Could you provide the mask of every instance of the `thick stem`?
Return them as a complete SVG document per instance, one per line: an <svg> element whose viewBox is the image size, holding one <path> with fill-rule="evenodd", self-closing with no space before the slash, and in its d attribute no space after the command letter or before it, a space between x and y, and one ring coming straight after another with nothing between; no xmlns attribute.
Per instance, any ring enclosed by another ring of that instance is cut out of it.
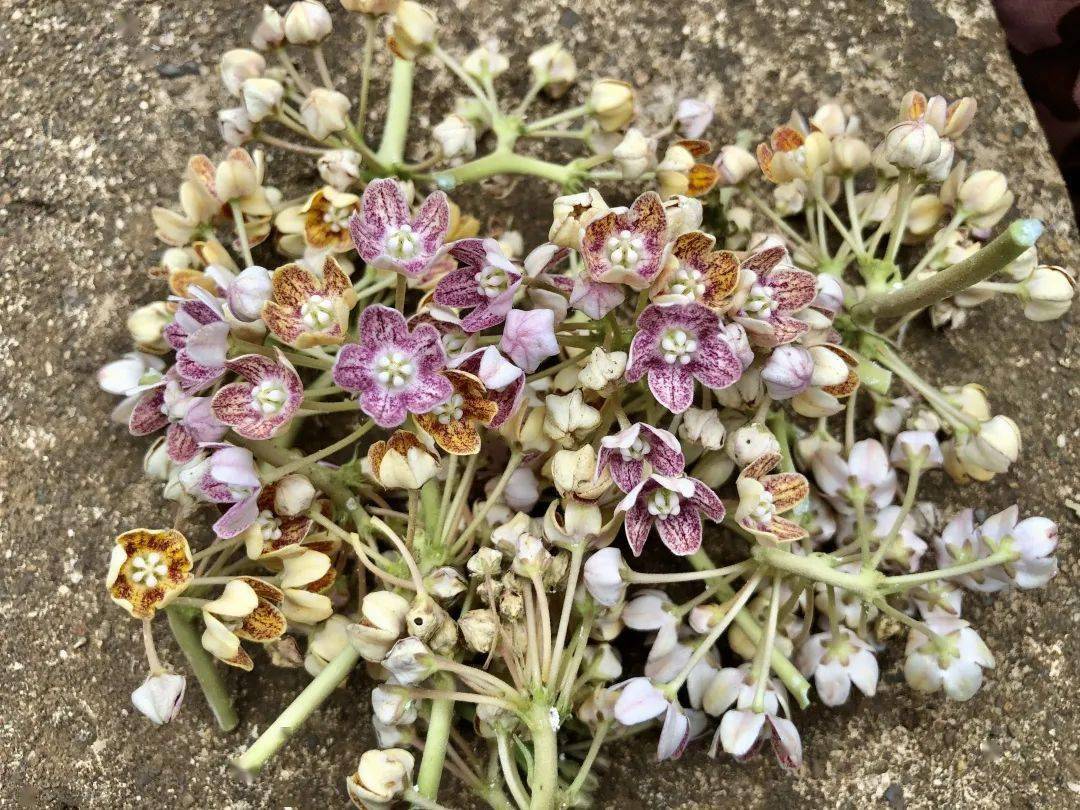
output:
<svg viewBox="0 0 1080 810"><path fill-rule="evenodd" d="M555 800L558 787L558 747L556 730L553 725L549 706L537 700L529 711L528 724L531 732L533 745L533 762L530 810L552 810L555 806Z"/></svg>
<svg viewBox="0 0 1080 810"><path fill-rule="evenodd" d="M268 759L275 754L290 737L295 734L306 720L345 679L360 658L360 653L350 644L328 663L324 668L263 733L241 756L233 760L233 764L242 771L253 774L257 772Z"/></svg>
<svg viewBox="0 0 1080 810"><path fill-rule="evenodd" d="M168 607L166 611L170 629L195 675L220 728L228 733L237 727L239 720L232 703L231 697L223 682L211 656L203 649L200 638L191 621L177 607Z"/></svg>
<svg viewBox="0 0 1080 810"><path fill-rule="evenodd" d="M1012 551L998 551L986 558L944 568L885 578L881 589L883 593L892 593L906 590L917 585L969 574L988 568L1013 562L1018 558L1018 554Z"/></svg>
<svg viewBox="0 0 1080 810"><path fill-rule="evenodd" d="M377 156L381 164L392 168L403 162L410 114L413 85L414 62L395 58L392 73L388 104L382 138Z"/></svg>
<svg viewBox="0 0 1080 810"><path fill-rule="evenodd" d="M433 699L424 745L424 751L418 773L417 788L422 795L433 800L437 798L451 728L453 720L454 701L450 699ZM441 673L436 676L436 683L439 688L453 688L453 679L449 676Z"/></svg>
<svg viewBox="0 0 1080 810"><path fill-rule="evenodd" d="M879 573L868 568L857 574L848 573L837 570L820 555L800 556L782 549L759 546L753 549L753 555L759 562L811 581L829 584L855 594L867 601L871 601L878 596L878 587L885 578Z"/></svg>
<svg viewBox="0 0 1080 810"><path fill-rule="evenodd" d="M569 167L506 151L497 151L488 155L439 173L433 177L440 188L451 189L462 183L473 182L498 174L521 174L537 176L565 186L571 183L576 173Z"/></svg>
<svg viewBox="0 0 1080 810"><path fill-rule="evenodd" d="M973 255L926 279L912 280L895 290L871 294L852 308L854 318L872 321L881 318L898 318L912 312L916 312L960 292L998 272L1035 244L1043 232L1043 224L1036 219L1022 219L1014 222L999 236Z"/></svg>

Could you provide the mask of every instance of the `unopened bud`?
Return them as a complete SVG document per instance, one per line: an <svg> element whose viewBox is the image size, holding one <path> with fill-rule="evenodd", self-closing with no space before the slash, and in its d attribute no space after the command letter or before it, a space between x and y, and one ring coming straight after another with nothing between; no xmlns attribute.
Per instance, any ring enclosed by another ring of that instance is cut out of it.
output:
<svg viewBox="0 0 1080 810"><path fill-rule="evenodd" d="M430 651L420 639L410 636L397 641L382 661L382 665L403 685L412 685L420 682L431 676L437 669Z"/></svg>
<svg viewBox="0 0 1080 810"><path fill-rule="evenodd" d="M223 140L227 145L236 147L241 146L253 137L253 124L243 106L218 110L217 115L219 130Z"/></svg>
<svg viewBox="0 0 1080 810"><path fill-rule="evenodd" d="M592 351L584 368L579 372L578 379L581 385L586 389L601 392L607 392L614 385L618 384L622 380L628 357L627 352L615 351L607 351L600 347L596 347Z"/></svg>
<svg viewBox="0 0 1080 810"><path fill-rule="evenodd" d="M814 360L810 352L802 346L788 344L777 347L773 350L761 372L761 377L771 397L776 400L789 399L804 391L810 386L815 366ZM845 366L844 379L848 375Z"/></svg>
<svg viewBox="0 0 1080 810"><path fill-rule="evenodd" d="M234 96L240 96L242 86L245 80L262 75L266 68L265 58L258 52L248 49L233 49L226 52L221 58L220 71L222 81L227 91Z"/></svg>
<svg viewBox="0 0 1080 810"><path fill-rule="evenodd" d="M714 163L719 175L719 184L724 185L737 185L758 169L756 157L743 147L735 145L726 145L720 148L720 153Z"/></svg>
<svg viewBox="0 0 1080 810"><path fill-rule="evenodd" d="M313 45L317 44L327 37L332 31L332 20L325 6L315 0L297 0L287 10L284 17L284 31L286 39L292 44L299 45Z"/></svg>
<svg viewBox="0 0 1080 810"><path fill-rule="evenodd" d="M253 122L259 122L272 115L279 106L284 94L284 86L274 78L256 77L245 80L241 88L241 97L249 118Z"/></svg>
<svg viewBox="0 0 1080 810"><path fill-rule="evenodd" d="M1070 309L1075 292L1076 282L1070 273L1062 267L1043 265L1037 267L1020 286L1020 296L1025 303L1024 316L1034 321L1046 321L1062 317Z"/></svg>
<svg viewBox="0 0 1080 810"><path fill-rule="evenodd" d="M398 594L389 591L381 590L368 593L361 602L361 621L357 624L349 625L347 629L350 642L366 661L379 661L383 659L392 646L400 637L404 630L405 616L409 609L409 602Z"/></svg>
<svg viewBox="0 0 1080 810"><path fill-rule="evenodd" d="M834 165L839 169L841 173L848 174L857 173L869 166L872 158L870 147L860 138L849 135L842 135L834 140L832 146L832 157Z"/></svg>
<svg viewBox="0 0 1080 810"><path fill-rule="evenodd" d="M719 413L713 409L703 409L692 407L683 413L683 419L678 432L683 438L700 445L707 450L718 450L723 447L726 436L726 429L720 418Z"/></svg>
<svg viewBox="0 0 1080 810"><path fill-rule="evenodd" d="M678 123L680 134L687 138L694 139L700 138L712 121L714 113L712 105L698 99L681 99L677 105L675 116Z"/></svg>
<svg viewBox="0 0 1080 810"><path fill-rule="evenodd" d="M446 603L467 590L467 584L463 576L454 567L444 566L434 569L424 580L425 586L429 593L437 599Z"/></svg>
<svg viewBox="0 0 1080 810"><path fill-rule="evenodd" d="M307 512L313 502L316 492L314 487L308 478L300 474L294 473L285 476L276 483L274 495L274 509L277 514L285 516L296 516Z"/></svg>
<svg viewBox="0 0 1080 810"><path fill-rule="evenodd" d="M623 179L635 179L646 171L655 158L654 153L655 143L635 127L628 129L622 140L612 151L612 156L622 172Z"/></svg>
<svg viewBox="0 0 1080 810"><path fill-rule="evenodd" d="M575 80L577 75L576 64L572 55L561 43L553 42L531 53L528 58L528 64L532 73L534 82L544 87L546 93L554 98L561 97Z"/></svg>
<svg viewBox="0 0 1080 810"><path fill-rule="evenodd" d="M398 5L395 13L392 32L388 42L391 49L400 59L413 60L421 51L426 49L434 43L438 28L438 20L431 10L412 0L405 0Z"/></svg>
<svg viewBox="0 0 1080 810"><path fill-rule="evenodd" d="M882 145L882 156L891 164L901 169L919 170L939 157L941 148L940 138L936 130L930 125L922 121L909 121L900 122L888 130Z"/></svg>
<svg viewBox="0 0 1080 810"><path fill-rule="evenodd" d="M613 79L601 79L594 83L590 93L589 107L603 131L610 132L623 128L634 117L634 90L628 83Z"/></svg>
<svg viewBox="0 0 1080 810"><path fill-rule="evenodd" d="M361 175L361 156L356 152L350 149L336 149L327 151L320 155L317 161L317 167L322 180L340 191L344 191L354 185L359 179Z"/></svg>
<svg viewBox="0 0 1080 810"><path fill-rule="evenodd" d="M766 453L780 453L780 445L774 434L767 427L760 423L753 422L743 426L733 433L730 440L727 444L727 451L736 464L743 467Z"/></svg>
<svg viewBox="0 0 1080 810"><path fill-rule="evenodd" d="M413 769L415 762L413 755L406 750L392 748L384 750L371 750L364 753L355 772L349 775L347 782L347 791L350 798L356 806L370 810L374 808L387 808L411 786Z"/></svg>
<svg viewBox="0 0 1080 810"><path fill-rule="evenodd" d="M143 350L158 353L166 351L169 347L163 336L163 330L173 319L168 302L162 301L156 301L138 308L129 314L126 323L127 329L136 346Z"/></svg>
<svg viewBox="0 0 1080 810"><path fill-rule="evenodd" d="M468 611L460 616L458 622L459 628L467 646L474 651L483 654L490 653L497 635L498 623L496 618L490 609L481 608Z"/></svg>
<svg viewBox="0 0 1080 810"><path fill-rule="evenodd" d="M317 140L323 140L333 133L345 129L348 123L348 113L351 103L345 95L339 92L324 88L314 88L302 104L300 110L301 118L306 129Z"/></svg>
<svg viewBox="0 0 1080 810"><path fill-rule="evenodd" d="M571 495L584 501L595 501L607 491L611 483L610 475L606 470L598 477L596 468L597 458L596 452L592 445L585 445L577 450L560 450L551 459L551 476L556 488L561 496Z"/></svg>
<svg viewBox="0 0 1080 810"><path fill-rule="evenodd" d="M451 159L457 157L472 157L476 150L476 130L470 122L458 114L451 113L432 129L432 135L446 159Z"/></svg>
<svg viewBox="0 0 1080 810"><path fill-rule="evenodd" d="M474 49L462 60L462 67L466 73L475 78L481 80L498 77L508 70L509 64L508 58L497 50L497 42L492 42Z"/></svg>
<svg viewBox="0 0 1080 810"><path fill-rule="evenodd" d="M285 39L284 22L280 13L270 5L265 5L262 10L260 19L251 36L251 43L254 48L261 51L269 50L279 47Z"/></svg>
<svg viewBox="0 0 1080 810"><path fill-rule="evenodd" d="M963 209L975 215L987 214L999 208L1008 193L1008 181L1002 173L994 170L981 170L973 173L961 184L958 190L958 202Z"/></svg>
<svg viewBox="0 0 1080 810"><path fill-rule="evenodd" d="M553 202L553 220L548 237L551 242L562 247L577 249L580 245L581 236L586 226L609 211L609 207L596 189L591 188L584 192L558 197Z"/></svg>
<svg viewBox="0 0 1080 810"><path fill-rule="evenodd" d="M241 149L232 149L226 159L219 163L215 172L215 191L220 199L229 201L239 199L254 193L259 187L258 170L255 163L247 152Z"/></svg>
<svg viewBox="0 0 1080 810"><path fill-rule="evenodd" d="M181 675L170 673L159 673L150 675L131 695L132 703L136 709L156 725L166 724L176 717L181 707L186 689L186 679Z"/></svg>

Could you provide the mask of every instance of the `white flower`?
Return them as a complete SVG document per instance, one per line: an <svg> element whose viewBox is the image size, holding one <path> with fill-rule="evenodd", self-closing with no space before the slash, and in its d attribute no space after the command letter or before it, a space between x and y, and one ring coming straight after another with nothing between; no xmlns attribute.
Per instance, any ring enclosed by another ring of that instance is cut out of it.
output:
<svg viewBox="0 0 1080 810"><path fill-rule="evenodd" d="M251 122L260 122L273 114L281 103L284 93L284 86L275 79L263 77L254 77L245 80L240 89L244 107Z"/></svg>
<svg viewBox="0 0 1080 810"><path fill-rule="evenodd" d="M869 697L874 696L879 675L878 663L870 645L848 629L841 627L832 632L825 632L811 636L799 651L798 667L806 677L814 677L816 689L824 704L830 706L840 705L847 701L853 683L864 694Z"/></svg>
<svg viewBox="0 0 1080 810"><path fill-rule="evenodd" d="M265 58L258 52L248 49L233 49L228 51L222 56L220 66L221 79L227 91L234 96L240 96L241 88L246 79L261 76L266 68Z"/></svg>
<svg viewBox="0 0 1080 810"><path fill-rule="evenodd" d="M376 719L385 725L411 725L417 718L417 706L415 701L409 697L406 690L392 684L380 684L373 689L371 695L372 708Z"/></svg>
<svg viewBox="0 0 1080 810"><path fill-rule="evenodd" d="M1062 317L1071 307L1076 285L1075 279L1068 271L1060 267L1043 265L1035 268L1028 277L1020 284L1019 295L1025 303L1024 314L1030 321L1046 321Z"/></svg>
<svg viewBox="0 0 1080 810"><path fill-rule="evenodd" d="M932 692L942 689L949 698L965 702L976 693L983 681L983 669L992 669L995 665L993 655L974 629L963 619L945 616L932 616L926 619L927 626L942 639L940 644L918 630L912 630L908 638L904 671L905 678L911 687L921 692Z"/></svg>
<svg viewBox="0 0 1080 810"><path fill-rule="evenodd" d="M583 580L589 593L599 604L609 607L616 605L624 599L627 585L621 576L624 564L621 552L615 546L599 550L588 558L584 566Z"/></svg>
<svg viewBox="0 0 1080 810"><path fill-rule="evenodd" d="M704 101L692 98L679 100L675 115L678 122L680 132L684 137L692 139L700 138L711 122L714 114L713 106Z"/></svg>
<svg viewBox="0 0 1080 810"><path fill-rule="evenodd" d="M284 17L284 24L283 28L286 39L292 44L303 45L312 45L317 44L327 37L332 32L332 20L325 6L315 0L298 0L289 7Z"/></svg>
<svg viewBox="0 0 1080 810"><path fill-rule="evenodd" d="M468 120L457 114L451 113L432 129L432 135L446 159L450 159L458 157L472 157L476 150L476 129Z"/></svg>
<svg viewBox="0 0 1080 810"><path fill-rule="evenodd" d="M171 673L150 674L143 683L130 695L134 707L156 725L162 725L171 721L178 714L184 698L186 687L186 680L184 676Z"/></svg>
<svg viewBox="0 0 1080 810"><path fill-rule="evenodd" d="M612 151L612 156L622 172L623 179L635 179L645 172L655 159L654 151L655 145L654 141L646 136L637 127L631 127L626 133L621 141Z"/></svg>
<svg viewBox="0 0 1080 810"><path fill-rule="evenodd" d="M379 661L383 659L391 647L404 631L404 621L409 608L409 602L403 597L390 591L381 590L368 593L361 602L361 621L348 627L350 643L358 650L363 658L368 661Z"/></svg>
<svg viewBox="0 0 1080 810"><path fill-rule="evenodd" d="M719 155L714 164L719 173L719 182L723 185L737 185L758 168L758 164L754 155L744 148L736 145L726 145L721 147Z"/></svg>
<svg viewBox="0 0 1080 810"><path fill-rule="evenodd" d="M339 92L324 88L314 88L302 103L300 110L301 118L305 127L315 139L322 140L346 127L348 122L348 113L351 103L345 95Z"/></svg>
<svg viewBox="0 0 1080 810"><path fill-rule="evenodd" d="M759 713L752 710L756 689L756 679L752 672L752 665L748 663L736 668L724 668L717 673L703 696L703 709L712 716L723 715L709 754L714 756L719 743L727 753L740 757L749 754L760 738L771 735L777 757L781 764L790 769L797 769L802 763L801 739L793 723L779 713L789 714L786 696L779 681L771 678L767 685L764 697L764 713Z"/></svg>
<svg viewBox="0 0 1080 810"><path fill-rule="evenodd" d="M1018 521L1019 509L1015 504L985 520L979 527L980 538L992 553L1013 551L1019 555L1019 560L1003 565L1003 571L1021 588L1042 587L1057 574L1058 566L1056 558L1050 556L1057 546L1058 532L1056 524L1045 517L1037 516Z"/></svg>
<svg viewBox="0 0 1080 810"><path fill-rule="evenodd" d="M891 467L884 447L876 440L868 439L855 443L847 460L843 459L834 448L822 448L811 461L811 466L819 487L838 511L844 514L854 514L852 495L857 489L865 494L867 506L871 510L880 509L892 503L897 489L896 471Z"/></svg>
<svg viewBox="0 0 1080 810"><path fill-rule="evenodd" d="M402 684L409 685L415 684L426 679L435 672L437 668L433 661L431 652L424 643L417 638L409 636L396 642L382 661L382 665Z"/></svg>
<svg viewBox="0 0 1080 810"><path fill-rule="evenodd" d="M415 762L413 755L405 750L392 748L384 750L369 750L362 755L356 771L348 776L347 783L347 791L350 798L356 806L370 810L377 808L387 808L411 786L412 774Z"/></svg>
<svg viewBox="0 0 1080 810"><path fill-rule="evenodd" d="M656 688L648 678L636 677L628 680L618 689L618 697L613 710L615 719L624 726L630 726L651 720L667 710L669 701L660 690Z"/></svg>
<svg viewBox="0 0 1080 810"><path fill-rule="evenodd" d="M916 519L910 514L904 518L897 535L884 558L896 562L911 572L916 571L928 547L925 541L915 533ZM902 508L892 504L879 511L874 517L874 524L871 531L873 537L883 542L891 532Z"/></svg>
<svg viewBox="0 0 1080 810"><path fill-rule="evenodd" d="M900 432L896 437L890 455L890 460L895 467L908 470L913 460L917 458L921 470L941 468L944 460L939 443L934 433L930 431L914 430Z"/></svg>

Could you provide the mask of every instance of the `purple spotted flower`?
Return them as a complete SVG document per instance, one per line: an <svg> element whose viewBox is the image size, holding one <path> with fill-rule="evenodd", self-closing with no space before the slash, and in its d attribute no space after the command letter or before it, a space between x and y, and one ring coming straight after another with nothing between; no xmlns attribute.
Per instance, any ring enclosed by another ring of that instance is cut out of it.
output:
<svg viewBox="0 0 1080 810"><path fill-rule="evenodd" d="M649 467L648 473L655 472L669 476L676 476L684 471L685 459L677 438L669 432L640 423L636 423L618 433L603 438L598 456L597 471L601 472L605 467L609 468L613 479L623 492L629 492L641 483L646 474L646 463Z"/></svg>
<svg viewBox="0 0 1080 810"><path fill-rule="evenodd" d="M219 504L232 504L212 528L218 536L227 539L236 536L252 525L259 517L258 495L262 488L251 450L226 444L207 447L207 453L182 469L179 474L180 483L186 493L202 501Z"/></svg>
<svg viewBox="0 0 1080 810"><path fill-rule="evenodd" d="M665 546L675 554L681 556L692 554L700 548L702 541L702 515L716 523L724 519L725 509L719 497L700 480L682 475L670 476L654 472L629 491L617 506L616 511L625 513L624 527L629 545L634 555L639 557L654 524Z"/></svg>
<svg viewBox="0 0 1080 810"><path fill-rule="evenodd" d="M221 422L231 427L240 435L253 440L265 440L276 436L289 422L301 404L304 391L303 385L293 366L281 355L276 361L256 353L235 358L226 362L227 369L238 374L244 379L224 386L213 396L211 405L214 416Z"/></svg>
<svg viewBox="0 0 1080 810"><path fill-rule="evenodd" d="M684 412L693 402L695 378L713 390L725 389L739 379L744 367L721 327L720 316L700 303L651 305L643 311L637 321L638 331L632 340L625 377L632 384L647 374L649 387L655 398L673 413Z"/></svg>
<svg viewBox="0 0 1080 810"><path fill-rule="evenodd" d="M818 294L815 274L793 267L786 251L783 247L771 247L757 252L744 259L740 265L740 274L744 276L751 270L755 279L734 319L746 329L752 342L764 346L777 346L793 342L808 329L808 324L791 316L812 304Z"/></svg>
<svg viewBox="0 0 1080 810"><path fill-rule="evenodd" d="M468 333L478 332L503 322L512 306L514 298L521 284L522 274L509 259L504 256L498 242L492 239L469 238L455 242L448 252L457 262L459 267L442 278L435 289L434 300L438 305L473 310L461 321L461 328Z"/></svg>
<svg viewBox="0 0 1080 810"><path fill-rule="evenodd" d="M524 398L525 376L523 371L504 357L497 348L490 346L485 348L477 349L451 361L451 367L467 372L477 377L487 389L488 396L496 405L498 409L495 416L488 425L495 430L503 425L515 412Z"/></svg>
<svg viewBox="0 0 1080 810"><path fill-rule="evenodd" d="M380 269L392 270L414 278L424 275L437 256L449 228L450 210L445 193L437 191L428 196L415 216L410 218L409 204L402 188L395 179L374 179L364 191L360 210L351 217L349 225L353 241L361 257L370 265Z"/></svg>
<svg viewBox="0 0 1080 810"><path fill-rule="evenodd" d="M589 223L582 236L582 253L589 276L596 282L624 284L636 290L646 290L660 274L670 253L670 247L667 241L667 220L662 200L656 192L649 191L638 197L628 210L611 211Z"/></svg>
<svg viewBox="0 0 1080 810"><path fill-rule="evenodd" d="M400 425L409 413L422 414L448 401L454 392L449 380L440 373L446 367L446 356L437 330L428 323L419 324L410 333L403 315L396 310L380 305L370 305L361 313L359 321L359 343L345 344L338 353L333 370L333 379L341 388L359 395L359 408L381 426L391 428Z"/></svg>
<svg viewBox="0 0 1080 810"><path fill-rule="evenodd" d="M166 428L167 454L172 461L183 464L191 460L197 453L201 444L219 441L228 429L213 414L209 397L194 396L185 391L174 369L170 369L164 383L143 393L134 406L128 420L129 431L135 436L145 436Z"/></svg>
<svg viewBox="0 0 1080 810"><path fill-rule="evenodd" d="M175 370L188 390L201 390L210 385L225 373L225 362L228 346L229 325L225 322L219 301L206 293L198 299L188 299L179 304L173 322L165 328L164 335L168 343L176 352Z"/></svg>

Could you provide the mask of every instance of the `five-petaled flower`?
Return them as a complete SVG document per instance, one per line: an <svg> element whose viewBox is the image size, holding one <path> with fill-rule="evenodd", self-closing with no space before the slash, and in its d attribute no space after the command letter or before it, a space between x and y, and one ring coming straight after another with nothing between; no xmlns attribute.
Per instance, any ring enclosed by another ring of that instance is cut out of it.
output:
<svg viewBox="0 0 1080 810"><path fill-rule="evenodd" d="M490 423L491 428L499 428L514 414L524 398L525 388L525 374L521 369L503 357L497 348L489 346L455 358L450 364L455 368L472 374L479 378L487 390L488 396L497 406L497 411Z"/></svg>
<svg viewBox="0 0 1080 810"><path fill-rule="evenodd" d="M807 531L797 523L780 516L780 513L791 510L809 496L809 484L804 475L792 472L766 474L780 463L781 457L779 453L766 453L748 464L740 473L736 483L739 496L739 504L735 515L737 523L759 541L764 543L791 542L808 536Z"/></svg>
<svg viewBox="0 0 1080 810"><path fill-rule="evenodd" d="M210 397L195 396L185 392L175 372L171 369L167 374L165 382L150 389L140 396L129 415L128 424L129 432L135 436L145 436L167 427L167 453L170 460L180 464L190 461L198 452L200 444L219 441L228 429L213 415Z"/></svg>
<svg viewBox="0 0 1080 810"><path fill-rule="evenodd" d="M187 493L205 502L232 505L215 523L213 529L218 536L227 539L236 536L248 528L258 517L257 499L261 484L251 451L247 449L224 444L209 447L209 453L196 458L182 468L179 473L180 482Z"/></svg>
<svg viewBox="0 0 1080 810"><path fill-rule="evenodd" d="M321 279L300 264L292 263L278 268L272 275L272 298L263 305L262 316L267 327L277 339L286 344L300 348L341 343L344 339L348 324L348 315L357 299L347 276L333 256L325 258Z"/></svg>
<svg viewBox="0 0 1080 810"><path fill-rule="evenodd" d="M198 299L185 300L179 304L172 323L166 326L163 333L168 343L176 352L175 370L188 390L200 390L210 385L225 373L225 360L228 347L229 326L226 322L219 302L213 296L200 290L192 290L199 293Z"/></svg>
<svg viewBox="0 0 1080 810"><path fill-rule="evenodd" d="M441 448L452 455L472 455L480 451L481 437L475 423L489 426L498 412L498 405L490 397L483 383L475 376L459 369L448 369L442 373L452 386L453 392L447 400L434 406L431 410L416 416L416 423L432 437Z"/></svg>
<svg viewBox="0 0 1080 810"><path fill-rule="evenodd" d="M359 320L359 342L346 344L338 351L333 370L333 380L342 388L359 396L359 407L380 426L389 428L401 425L408 413L421 414L449 401L454 391L449 379L441 374L446 364L446 358L438 331L429 323L420 323L410 333L403 315L396 310L380 305L370 305L362 313Z"/></svg>
<svg viewBox="0 0 1080 810"><path fill-rule="evenodd" d="M180 532L173 530L150 530L141 528L128 531L118 536L111 555L106 583L111 599L136 618L151 618L158 608L164 607L186 588L191 578L192 560L188 541Z"/></svg>
<svg viewBox="0 0 1080 810"><path fill-rule="evenodd" d="M702 513L713 522L723 521L725 509L719 497L701 481L687 476L670 476L652 473L629 492L616 507L616 512L625 512L625 530L633 555L640 556L654 523L663 543L675 554L681 556L692 554L700 548L702 540Z"/></svg>
<svg viewBox="0 0 1080 810"><path fill-rule="evenodd" d="M668 476L677 476L683 472L685 461L678 439L668 431L640 423L636 423L621 431L602 439L596 466L596 475L598 479L605 468L609 469L613 480L624 492L628 492L638 485L648 473L655 472Z"/></svg>
<svg viewBox="0 0 1080 810"><path fill-rule="evenodd" d="M582 252L587 272L594 281L624 284L636 290L645 290L658 278L666 263L670 250L667 240L667 219L660 196L655 192L649 191L638 197L627 211L611 211L586 226L582 239Z"/></svg>
<svg viewBox="0 0 1080 810"><path fill-rule="evenodd" d="M304 389L300 378L289 361L279 354L277 361L257 353L234 358L226 363L228 370L238 374L244 380L227 384L214 394L211 405L214 416L223 423L231 427L240 435L253 440L264 440L276 436L289 422L302 402Z"/></svg>
<svg viewBox="0 0 1080 810"><path fill-rule="evenodd" d="M743 370L742 364L723 332L718 314L698 303L665 305L651 305L643 311L637 321L638 331L632 340L626 374L627 382L636 382L647 374L649 388L658 401L673 413L681 413L692 405L695 378L713 390L726 388L738 380Z"/></svg>
<svg viewBox="0 0 1080 810"><path fill-rule="evenodd" d="M434 293L434 300L439 305L457 308L472 308L471 312L462 319L461 328L471 334L500 324L511 309L515 295L521 284L522 274L509 259L504 256L498 242L492 239L469 238L458 241L451 246L448 254L458 262L458 268L445 275L439 282Z"/></svg>
<svg viewBox="0 0 1080 810"><path fill-rule="evenodd" d="M361 210L350 219L349 226L353 241L361 258L370 265L379 269L392 270L413 278L422 277L437 257L449 229L450 211L448 200L443 192L437 190L428 196L414 217L410 217L409 206L404 191L398 182L391 178L373 180L365 189L361 202Z"/></svg>
<svg viewBox="0 0 1080 810"><path fill-rule="evenodd" d="M700 231L691 231L680 236L673 242L672 255L677 262L663 277L663 295L657 297L658 302L662 303L669 299L674 302L697 302L714 309L723 309L738 283L740 277L739 262L730 251L714 250L715 238Z"/></svg>
<svg viewBox="0 0 1080 810"><path fill-rule="evenodd" d="M794 341L808 329L807 323L790 316L810 306L817 294L816 279L813 273L795 268L791 263L786 250L781 247L771 247L752 254L742 261L739 275L746 276L753 272L753 280L744 301L735 316L735 320L745 328L752 341L763 346L779 346Z"/></svg>

